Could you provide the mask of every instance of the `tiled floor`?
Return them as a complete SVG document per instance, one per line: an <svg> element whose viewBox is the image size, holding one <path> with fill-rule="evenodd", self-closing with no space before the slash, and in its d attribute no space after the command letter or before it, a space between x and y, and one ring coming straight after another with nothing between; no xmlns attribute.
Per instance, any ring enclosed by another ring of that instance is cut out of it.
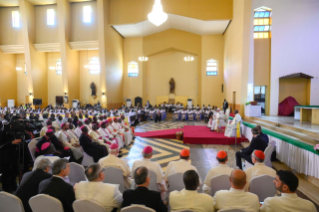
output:
<svg viewBox="0 0 319 212"><path fill-rule="evenodd" d="M312 124L309 122L300 122L300 120L295 120L294 117L273 116L272 116L262 116L257 119L261 119L267 121L278 123L284 125L309 131L317 133L319 136L319 125Z"/></svg>

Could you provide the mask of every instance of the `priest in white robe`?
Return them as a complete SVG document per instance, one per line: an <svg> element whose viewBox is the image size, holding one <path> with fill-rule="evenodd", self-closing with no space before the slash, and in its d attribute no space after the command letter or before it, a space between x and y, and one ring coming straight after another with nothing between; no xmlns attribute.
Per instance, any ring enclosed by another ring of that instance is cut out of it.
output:
<svg viewBox="0 0 319 212"><path fill-rule="evenodd" d="M126 129L122 127L122 126L119 122L118 118L115 118L113 124L113 128L114 126L115 130L124 135L125 141L125 145L129 145L132 141L132 136L130 132Z"/></svg>
<svg viewBox="0 0 319 212"><path fill-rule="evenodd" d="M219 109L218 107L216 112L214 112L212 120L211 131L217 131L217 133L219 129L218 126L219 128L220 115L221 117L220 112L220 107Z"/></svg>
<svg viewBox="0 0 319 212"><path fill-rule="evenodd" d="M242 119L239 113L238 114L238 110L235 110L234 112L235 116L233 120L232 120L229 125L228 123L226 126L225 133L224 135L228 137L236 137L237 132L236 129L238 126L242 121Z"/></svg>
<svg viewBox="0 0 319 212"><path fill-rule="evenodd" d="M97 125L95 124L92 125L92 129L89 133L89 134L94 142L98 143L98 144L106 146L109 152L109 145L105 143L102 137L102 136L97 129L98 129Z"/></svg>
<svg viewBox="0 0 319 212"><path fill-rule="evenodd" d="M76 141L70 137L68 131L67 133L68 127L68 123L63 123L61 127L62 127L62 129L59 133L58 138L62 143L64 147L69 147L71 150L76 160L77 160L84 156L83 155L81 147L79 143L76 143Z"/></svg>

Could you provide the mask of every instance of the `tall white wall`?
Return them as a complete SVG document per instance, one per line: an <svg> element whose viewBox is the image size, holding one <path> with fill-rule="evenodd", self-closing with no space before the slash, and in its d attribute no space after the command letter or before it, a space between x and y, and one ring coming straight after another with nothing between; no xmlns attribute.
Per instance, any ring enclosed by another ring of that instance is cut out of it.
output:
<svg viewBox="0 0 319 212"><path fill-rule="evenodd" d="M270 82L271 86L270 95L270 115L277 115L278 111L279 95L279 78L289 74L301 72L316 77L311 80L311 86L310 105L319 105L319 37L319 0L259 0L257 1L252 1L252 11L257 8L263 6L271 8L273 12L272 17L271 71L271 77Z"/></svg>

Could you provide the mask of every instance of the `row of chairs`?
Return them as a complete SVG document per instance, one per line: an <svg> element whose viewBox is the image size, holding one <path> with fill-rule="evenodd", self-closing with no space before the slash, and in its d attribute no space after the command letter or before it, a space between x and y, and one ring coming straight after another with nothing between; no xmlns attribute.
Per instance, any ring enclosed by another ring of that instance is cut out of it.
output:
<svg viewBox="0 0 319 212"><path fill-rule="evenodd" d="M29 203L31 208L33 212L64 212L62 204L59 200L55 198L44 194L40 194L30 198ZM13 195L6 192L0 192L0 212L6 212L10 211L15 212L24 212L23 204L19 198ZM76 200L73 205L74 212L86 212L90 211L97 212L104 212L106 211L103 206L96 202L89 200ZM155 210L142 205L132 205L121 209L121 212L155 212ZM246 212L245 210L237 208L229 209L218 210L221 212ZM173 212L194 212L191 210L179 210L177 211L170 211Z"/></svg>

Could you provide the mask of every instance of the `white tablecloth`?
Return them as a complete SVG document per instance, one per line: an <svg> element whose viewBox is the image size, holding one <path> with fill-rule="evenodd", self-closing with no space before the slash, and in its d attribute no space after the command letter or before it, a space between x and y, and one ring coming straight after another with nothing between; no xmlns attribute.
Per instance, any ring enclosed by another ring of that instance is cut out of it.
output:
<svg viewBox="0 0 319 212"><path fill-rule="evenodd" d="M261 117L261 106L259 105L246 105L245 108L245 116L248 117Z"/></svg>

